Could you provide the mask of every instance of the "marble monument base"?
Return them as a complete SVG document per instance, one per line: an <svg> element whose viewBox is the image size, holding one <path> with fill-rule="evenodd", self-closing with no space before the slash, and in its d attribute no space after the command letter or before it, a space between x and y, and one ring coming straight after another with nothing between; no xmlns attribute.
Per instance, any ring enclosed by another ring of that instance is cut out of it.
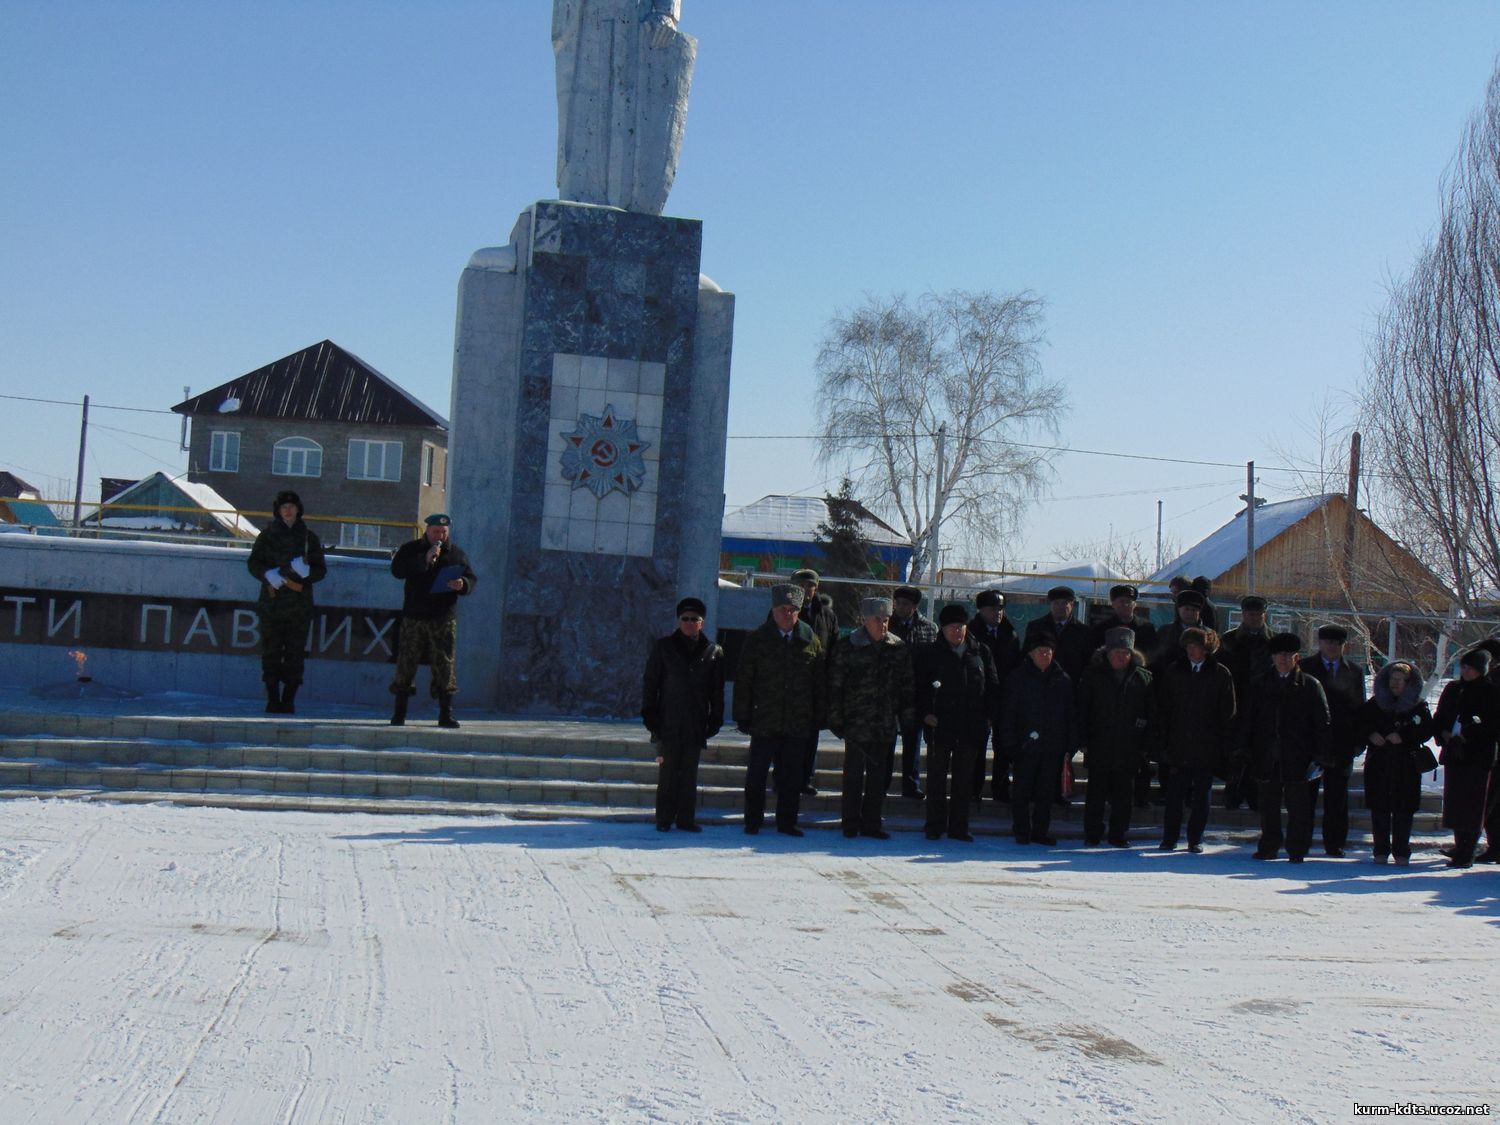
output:
<svg viewBox="0 0 1500 1125"><path fill-rule="evenodd" d="M700 275L701 222L573 203L544 200L521 214L509 246L476 252L459 282L448 484L454 540L466 549L480 579L460 606L459 659L460 702L516 713L627 717L639 714L640 679L648 642L675 628L674 604L689 593L708 603L712 629L721 536L725 448L734 298Z"/></svg>

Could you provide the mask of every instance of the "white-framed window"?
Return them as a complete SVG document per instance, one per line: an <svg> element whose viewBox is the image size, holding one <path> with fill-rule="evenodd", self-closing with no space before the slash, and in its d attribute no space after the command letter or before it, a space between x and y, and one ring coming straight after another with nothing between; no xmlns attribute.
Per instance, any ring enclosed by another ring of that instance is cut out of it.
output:
<svg viewBox="0 0 1500 1125"><path fill-rule="evenodd" d="M210 467L210 471L234 473L238 471L240 451L240 433L231 431L211 431Z"/></svg>
<svg viewBox="0 0 1500 1125"><path fill-rule="evenodd" d="M400 481L401 475L402 443L350 439L347 478L355 480Z"/></svg>
<svg viewBox="0 0 1500 1125"><path fill-rule="evenodd" d="M340 523L339 547L348 548L368 548L379 549L382 545L382 529L380 525L352 523Z"/></svg>
<svg viewBox="0 0 1500 1125"><path fill-rule="evenodd" d="M289 437L276 442L273 448L272 475L321 477L322 448L318 443L310 439L299 437Z"/></svg>
<svg viewBox="0 0 1500 1125"><path fill-rule="evenodd" d="M423 443L423 459L422 484L429 487L433 485L435 474L436 447L430 444Z"/></svg>

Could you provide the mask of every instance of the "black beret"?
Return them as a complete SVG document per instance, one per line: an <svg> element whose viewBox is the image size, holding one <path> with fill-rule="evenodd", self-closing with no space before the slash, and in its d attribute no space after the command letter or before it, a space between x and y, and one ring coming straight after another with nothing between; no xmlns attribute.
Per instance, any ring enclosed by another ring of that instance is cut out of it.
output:
<svg viewBox="0 0 1500 1125"><path fill-rule="evenodd" d="M1121 584L1111 587L1109 596L1111 601L1123 597L1134 600L1138 599L1138 591L1135 586L1127 584Z"/></svg>
<svg viewBox="0 0 1500 1125"><path fill-rule="evenodd" d="M939 614L938 622L940 626L946 626L952 624L966 624L969 619L969 614L963 605L955 603L944 606Z"/></svg>
<svg viewBox="0 0 1500 1125"><path fill-rule="evenodd" d="M893 599L902 599L910 601L917 604L920 604L922 597L921 591L913 587L907 586L902 586L895 589L893 593Z"/></svg>
<svg viewBox="0 0 1500 1125"><path fill-rule="evenodd" d="M1177 607L1191 606L1201 610L1205 604L1205 599L1201 592L1189 588L1180 592L1175 599Z"/></svg>
<svg viewBox="0 0 1500 1125"><path fill-rule="evenodd" d="M1065 586L1056 586L1047 591L1047 601L1062 600L1076 601L1076 596L1074 591L1071 587Z"/></svg>
<svg viewBox="0 0 1500 1125"><path fill-rule="evenodd" d="M1318 641L1328 640L1342 643L1348 640L1348 629L1335 624L1329 624L1318 627L1317 636Z"/></svg>
<svg viewBox="0 0 1500 1125"><path fill-rule="evenodd" d="M1298 654L1302 649L1302 643L1300 637L1295 632L1283 632L1274 635L1270 640L1268 647L1271 654L1281 653Z"/></svg>
<svg viewBox="0 0 1500 1125"><path fill-rule="evenodd" d="M704 602L697 598L689 596L680 600L676 607L676 613L679 617L686 612L694 612L701 616L706 616L706 606Z"/></svg>
<svg viewBox="0 0 1500 1125"><path fill-rule="evenodd" d="M1002 592L991 589L980 592L977 596L975 602L977 608L993 607L1004 607L1005 599Z"/></svg>
<svg viewBox="0 0 1500 1125"><path fill-rule="evenodd" d="M1265 611L1267 603L1265 598L1258 595L1246 595L1241 599L1240 606L1242 610L1259 611Z"/></svg>

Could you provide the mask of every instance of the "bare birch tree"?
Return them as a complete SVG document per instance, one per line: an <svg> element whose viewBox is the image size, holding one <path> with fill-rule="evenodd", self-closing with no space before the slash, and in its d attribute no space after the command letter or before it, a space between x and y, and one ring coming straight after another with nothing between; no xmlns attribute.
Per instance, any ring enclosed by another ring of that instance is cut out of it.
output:
<svg viewBox="0 0 1500 1125"><path fill-rule="evenodd" d="M940 528L972 546L994 541L1012 529L1027 505L1039 495L1050 476L1050 453L1026 446L1042 436L1054 437L1067 406L1064 387L1043 377L1037 352L1043 339L1043 301L1032 293L954 292L924 295L913 305L903 297L869 297L861 307L831 318L816 360L821 460L846 462L861 491L909 538L913 552L910 573L914 581L940 566L933 549Z"/></svg>
<svg viewBox="0 0 1500 1125"><path fill-rule="evenodd" d="M1500 73L1491 76L1483 107L1471 118L1443 185L1443 209L1437 231L1406 278L1396 285L1371 343L1361 422L1373 456L1384 476L1382 519L1455 590L1465 611L1500 588L1500 337Z"/></svg>

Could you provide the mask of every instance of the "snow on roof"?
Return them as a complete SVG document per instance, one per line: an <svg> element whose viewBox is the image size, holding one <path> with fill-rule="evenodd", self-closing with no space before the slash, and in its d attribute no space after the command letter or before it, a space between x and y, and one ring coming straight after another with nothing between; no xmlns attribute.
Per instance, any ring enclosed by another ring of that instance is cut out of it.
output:
<svg viewBox="0 0 1500 1125"><path fill-rule="evenodd" d="M135 530L185 530L195 526L187 513L168 513L160 515L148 513L120 514L108 512L112 505L129 505L132 496L160 478L171 488L182 494L190 503L204 510L223 530L232 535L253 538L258 534L258 528L238 513L231 503L209 485L180 478L170 478L159 472L147 477L112 497L90 517L88 522L98 521L104 527Z"/></svg>
<svg viewBox="0 0 1500 1125"><path fill-rule="evenodd" d="M725 514L722 529L723 537L730 538L811 542L815 539L818 525L830 519L825 498L771 495ZM909 546L909 541L888 525L859 506L861 532L872 545Z"/></svg>
<svg viewBox="0 0 1500 1125"><path fill-rule="evenodd" d="M1070 586L1079 597L1094 600L1107 600L1111 586L1128 580L1126 576L1101 562L1087 561L1050 569L1044 574L990 578L973 585L973 592L989 589L998 589L1009 595L1024 595L1043 596L1053 587L1063 585Z"/></svg>
<svg viewBox="0 0 1500 1125"><path fill-rule="evenodd" d="M1177 575L1219 577L1247 558L1247 541L1245 515L1243 509L1233 519L1156 572L1140 588L1142 593L1165 593L1170 578ZM1271 504L1255 509L1255 544L1260 548L1321 507L1338 494L1329 493Z"/></svg>

